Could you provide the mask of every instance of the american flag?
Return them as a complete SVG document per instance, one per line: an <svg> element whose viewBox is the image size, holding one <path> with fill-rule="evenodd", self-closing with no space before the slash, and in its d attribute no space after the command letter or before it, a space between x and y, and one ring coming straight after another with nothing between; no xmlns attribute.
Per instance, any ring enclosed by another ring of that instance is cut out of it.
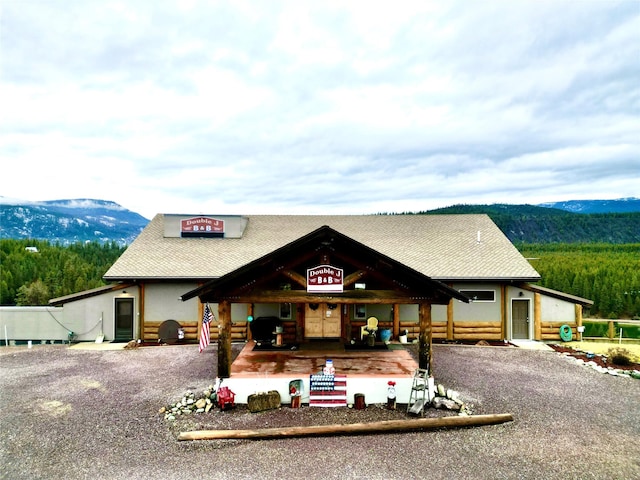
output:
<svg viewBox="0 0 640 480"><path fill-rule="evenodd" d="M210 324L214 319L213 314L208 304L206 304L204 312L200 334L199 343L199 352L201 352L209 345L210 341Z"/></svg>

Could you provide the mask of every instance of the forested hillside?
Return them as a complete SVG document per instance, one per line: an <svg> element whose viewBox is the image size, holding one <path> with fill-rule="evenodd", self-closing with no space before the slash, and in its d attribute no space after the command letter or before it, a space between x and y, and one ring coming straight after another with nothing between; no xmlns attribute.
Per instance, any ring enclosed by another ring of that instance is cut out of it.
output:
<svg viewBox="0 0 640 480"><path fill-rule="evenodd" d="M595 304L588 314L595 317L612 318L630 318L640 316L640 244L515 244L542 276L540 285L593 300ZM114 243L108 244L89 243L66 246L54 245L44 241L33 241L2 239L0 243L0 302L4 305L46 305L49 299L104 285L102 276L125 249Z"/></svg>
<svg viewBox="0 0 640 480"><path fill-rule="evenodd" d="M104 285L101 277L123 252L125 248L118 245L114 242L109 244L89 243L78 243L67 246L52 244L47 241L6 239L0 239L0 305L46 305L49 299Z"/></svg>
<svg viewBox="0 0 640 480"><path fill-rule="evenodd" d="M640 212L624 213L591 214L569 213L563 210L526 205L516 205L494 204L492 205L458 205L425 212L419 212L419 214L453 214L484 213L488 215L513 243L596 243L600 242L621 244L626 243L640 243Z"/></svg>
<svg viewBox="0 0 640 480"><path fill-rule="evenodd" d="M600 243L592 244L538 244L516 245L523 254L540 274L543 279L538 283L543 286L593 300L594 304L589 313L592 316L602 318L630 318L640 316L640 244L632 244L616 245Z"/></svg>
<svg viewBox="0 0 640 480"><path fill-rule="evenodd" d="M556 209L524 205L460 205L418 214L442 214L487 213L543 277L540 285L593 300L595 303L589 314L593 316L612 318L640 316L640 213L578 214ZM104 285L102 276L126 248L114 243L74 243L67 246L42 240L0 239L0 305L45 305L49 299Z"/></svg>

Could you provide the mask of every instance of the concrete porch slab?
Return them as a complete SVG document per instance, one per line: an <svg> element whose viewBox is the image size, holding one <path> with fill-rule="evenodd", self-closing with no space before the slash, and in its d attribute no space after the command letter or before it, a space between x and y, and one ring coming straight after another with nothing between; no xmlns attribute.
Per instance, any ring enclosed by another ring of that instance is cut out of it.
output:
<svg viewBox="0 0 640 480"><path fill-rule="evenodd" d="M310 375L320 373L328 359L332 360L337 374L347 375L347 403L354 403L354 394L359 393L365 394L365 403L386 403L387 397L388 381L396 382L397 403L407 403L409 399L413 374L418 365L409 352L400 346L391 345L391 350L346 351L341 343L335 342L302 344L298 350L282 350L254 351L255 342L248 342L232 364L231 369L231 377L223 380L223 384L229 387L236 395L236 403L247 403L248 395L276 390L280 393L282 404L290 404L289 382L293 380L303 380L302 404L308 403Z"/></svg>

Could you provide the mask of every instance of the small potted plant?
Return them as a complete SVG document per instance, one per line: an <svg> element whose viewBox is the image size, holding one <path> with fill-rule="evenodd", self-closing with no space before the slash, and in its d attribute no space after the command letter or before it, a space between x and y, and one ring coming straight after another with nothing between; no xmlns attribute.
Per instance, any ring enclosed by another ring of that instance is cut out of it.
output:
<svg viewBox="0 0 640 480"><path fill-rule="evenodd" d="M404 344L408 343L407 339L408 331L407 329L404 329L399 336L399 341Z"/></svg>

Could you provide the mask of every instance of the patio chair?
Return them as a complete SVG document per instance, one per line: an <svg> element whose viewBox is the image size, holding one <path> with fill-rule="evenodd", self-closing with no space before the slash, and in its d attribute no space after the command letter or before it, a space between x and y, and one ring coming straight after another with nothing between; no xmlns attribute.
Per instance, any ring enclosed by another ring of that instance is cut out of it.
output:
<svg viewBox="0 0 640 480"><path fill-rule="evenodd" d="M377 332L378 328L378 319L375 317L369 317L367 320L367 324L361 327L361 340L363 340L366 334L367 335Z"/></svg>

